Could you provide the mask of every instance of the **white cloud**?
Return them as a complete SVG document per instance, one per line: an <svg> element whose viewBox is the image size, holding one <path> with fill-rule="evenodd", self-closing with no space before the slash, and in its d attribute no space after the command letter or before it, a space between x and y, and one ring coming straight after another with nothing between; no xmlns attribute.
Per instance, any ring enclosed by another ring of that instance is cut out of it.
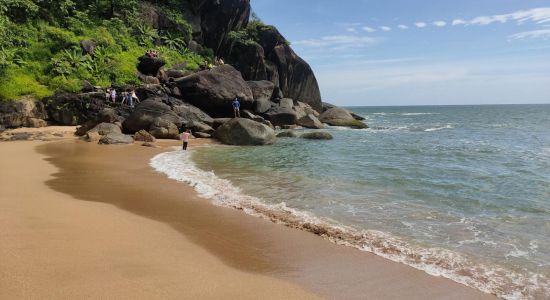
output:
<svg viewBox="0 0 550 300"><path fill-rule="evenodd" d="M346 31L351 32L356 32L356 28L352 27L348 27L347 29L346 27Z"/></svg>
<svg viewBox="0 0 550 300"><path fill-rule="evenodd" d="M438 27L442 27L446 26L447 23L444 21L437 21L433 22L434 25Z"/></svg>
<svg viewBox="0 0 550 300"><path fill-rule="evenodd" d="M427 26L428 25L424 22L417 22L416 21L415 26L419 28L423 28Z"/></svg>
<svg viewBox="0 0 550 300"><path fill-rule="evenodd" d="M452 21L452 25L457 26L455 25L460 25L467 24L467 22L465 20L461 19L456 19Z"/></svg>
<svg viewBox="0 0 550 300"><path fill-rule="evenodd" d="M376 31L375 29L367 26L366 26L362 28L364 31L371 33Z"/></svg>
<svg viewBox="0 0 550 300"><path fill-rule="evenodd" d="M536 8L528 10L516 11L511 13L505 14L486 16L479 16L466 23L476 25L488 25L494 23L505 23L509 21L514 21L520 24L529 21L539 24L550 22L550 7L543 7L541 8Z"/></svg>
<svg viewBox="0 0 550 300"><path fill-rule="evenodd" d="M510 36L509 37L510 40L529 39L543 39L545 40L550 39L550 29L539 29L541 30L536 30L517 33Z"/></svg>
<svg viewBox="0 0 550 300"><path fill-rule="evenodd" d="M293 42L294 45L300 45L306 47L317 47L331 48L334 50L342 50L352 48L357 48L369 46L376 44L378 41L377 39L369 37L364 37L348 35L338 35L334 36L326 36L316 39L312 39L304 40Z"/></svg>
<svg viewBox="0 0 550 300"><path fill-rule="evenodd" d="M410 28L408 26L401 24L397 26L399 27L397 28L403 29L404 30Z"/></svg>
<svg viewBox="0 0 550 300"><path fill-rule="evenodd" d="M381 26L380 29L384 31L391 31L391 27L385 26Z"/></svg>

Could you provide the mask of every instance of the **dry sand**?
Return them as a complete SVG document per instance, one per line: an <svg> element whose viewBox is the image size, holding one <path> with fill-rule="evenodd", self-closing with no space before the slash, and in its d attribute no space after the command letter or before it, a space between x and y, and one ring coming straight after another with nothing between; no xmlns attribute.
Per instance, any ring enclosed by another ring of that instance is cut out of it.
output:
<svg viewBox="0 0 550 300"><path fill-rule="evenodd" d="M120 146L103 146L77 141L51 143L23 142L0 143L0 299L39 298L175 298L182 299L213 298L242 299L246 298L303 299L319 296L336 299L495 299L490 296L443 278L432 277L421 271L354 249L332 244L313 234L288 228L246 215L240 211L212 206L206 199L200 199L190 187L168 179L148 167L149 160L154 154L167 150L141 147L136 145Z"/></svg>

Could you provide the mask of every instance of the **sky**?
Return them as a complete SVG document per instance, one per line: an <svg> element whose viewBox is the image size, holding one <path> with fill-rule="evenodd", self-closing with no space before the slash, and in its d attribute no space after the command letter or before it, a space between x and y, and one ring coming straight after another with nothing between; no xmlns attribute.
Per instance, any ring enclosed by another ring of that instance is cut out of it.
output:
<svg viewBox="0 0 550 300"><path fill-rule="evenodd" d="M291 43L294 50L311 65L319 83L323 100L339 105L441 105L550 103L550 0L324 0L251 0L253 9L263 22L276 26Z"/></svg>

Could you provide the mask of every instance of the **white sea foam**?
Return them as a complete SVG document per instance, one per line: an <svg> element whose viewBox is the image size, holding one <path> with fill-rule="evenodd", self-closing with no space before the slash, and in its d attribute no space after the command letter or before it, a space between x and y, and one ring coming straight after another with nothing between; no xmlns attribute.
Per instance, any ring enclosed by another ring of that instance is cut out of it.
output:
<svg viewBox="0 0 550 300"><path fill-rule="evenodd" d="M157 155L150 162L152 167L172 179L189 184L203 197L209 199L216 205L238 209L252 215L294 228L305 230L321 236L335 243L352 247L373 253L396 262L400 262L424 271L435 276L442 276L485 292L494 294L505 299L525 299L550 298L550 280L542 275L533 273L525 274L516 273L498 266L491 266L474 262L458 253L440 248L424 248L410 244L399 238L384 232L372 230L358 230L338 223L332 220L320 218L310 213L289 208L285 203L273 204L267 204L255 197L243 194L239 188L233 185L230 181L219 178L212 172L204 171L195 166L190 157L192 153L178 150Z"/></svg>
<svg viewBox="0 0 550 300"><path fill-rule="evenodd" d="M454 128L453 126L448 124L448 125L443 126L439 127L435 127L424 129L425 132L430 132L437 131L445 129L450 129Z"/></svg>

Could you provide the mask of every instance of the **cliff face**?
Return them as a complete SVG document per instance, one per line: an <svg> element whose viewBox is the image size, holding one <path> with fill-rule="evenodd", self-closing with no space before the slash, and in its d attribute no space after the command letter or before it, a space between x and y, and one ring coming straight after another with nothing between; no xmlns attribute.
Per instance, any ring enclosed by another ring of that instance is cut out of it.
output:
<svg viewBox="0 0 550 300"><path fill-rule="evenodd" d="M322 110L321 97L318 84L310 65L296 54L276 28L267 26L258 30L258 43L236 43L229 39L229 32L238 31L246 28L251 13L250 0L188 0L182 4L182 8L188 21L193 27L193 38L202 45L212 49L217 56L222 57L229 63L235 66L242 74L245 80L268 80L274 83L276 88L276 94L280 97L286 97L309 104L318 111Z"/></svg>

